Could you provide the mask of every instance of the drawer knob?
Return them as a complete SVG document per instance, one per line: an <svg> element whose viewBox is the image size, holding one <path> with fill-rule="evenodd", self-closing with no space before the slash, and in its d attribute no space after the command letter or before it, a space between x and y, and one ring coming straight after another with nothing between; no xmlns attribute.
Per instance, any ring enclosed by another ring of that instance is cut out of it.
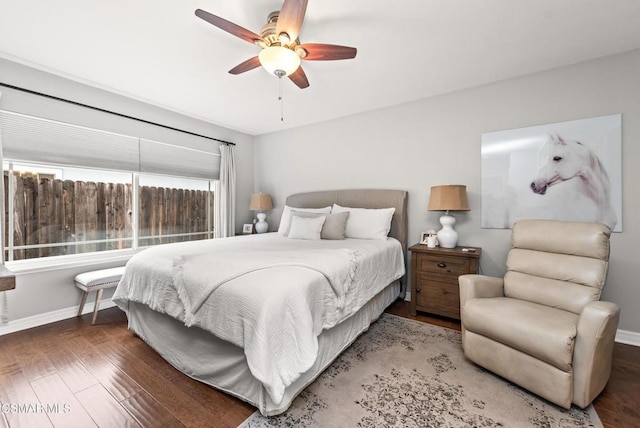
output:
<svg viewBox="0 0 640 428"><path fill-rule="evenodd" d="M416 293L418 293L422 290L419 288L418 288L416 289Z"/></svg>
<svg viewBox="0 0 640 428"><path fill-rule="evenodd" d="M441 262L436 265L441 268L446 268L447 265L445 264L447 263Z"/></svg>

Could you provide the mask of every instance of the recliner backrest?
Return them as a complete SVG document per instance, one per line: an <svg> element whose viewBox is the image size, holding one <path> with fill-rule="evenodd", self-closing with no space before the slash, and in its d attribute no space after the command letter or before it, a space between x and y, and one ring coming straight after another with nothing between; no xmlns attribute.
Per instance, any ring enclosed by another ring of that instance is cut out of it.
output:
<svg viewBox="0 0 640 428"><path fill-rule="evenodd" d="M587 223L546 220L520 220L514 225L512 233L512 247L507 258L507 272L504 278L505 296L546 305L579 314L588 302L599 300L606 278L610 250L609 239L611 231L606 225L597 223Z"/></svg>

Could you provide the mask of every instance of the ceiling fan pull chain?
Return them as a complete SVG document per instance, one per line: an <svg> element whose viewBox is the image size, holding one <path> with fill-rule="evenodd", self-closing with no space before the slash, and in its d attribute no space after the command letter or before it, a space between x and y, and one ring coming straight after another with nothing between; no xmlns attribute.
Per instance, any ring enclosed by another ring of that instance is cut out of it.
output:
<svg viewBox="0 0 640 428"><path fill-rule="evenodd" d="M284 120L283 115L283 102L284 104L283 97L283 90L282 77L279 77L279 95L278 100L280 101L281 111L281 122L285 121Z"/></svg>

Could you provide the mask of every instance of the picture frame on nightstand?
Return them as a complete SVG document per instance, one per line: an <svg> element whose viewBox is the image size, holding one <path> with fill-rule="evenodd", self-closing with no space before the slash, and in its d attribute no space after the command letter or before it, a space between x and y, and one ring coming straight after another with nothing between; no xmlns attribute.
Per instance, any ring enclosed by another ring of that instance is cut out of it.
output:
<svg viewBox="0 0 640 428"><path fill-rule="evenodd" d="M253 224L243 224L242 234L252 234L253 232Z"/></svg>
<svg viewBox="0 0 640 428"><path fill-rule="evenodd" d="M427 245L428 244L427 239L430 236L436 235L436 231L434 230L428 230L426 231L421 233L419 244Z"/></svg>

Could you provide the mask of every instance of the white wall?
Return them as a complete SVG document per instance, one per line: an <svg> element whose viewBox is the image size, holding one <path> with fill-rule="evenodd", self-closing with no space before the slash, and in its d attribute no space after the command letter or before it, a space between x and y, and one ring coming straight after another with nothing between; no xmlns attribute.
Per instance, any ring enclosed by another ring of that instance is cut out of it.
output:
<svg viewBox="0 0 640 428"><path fill-rule="evenodd" d="M250 195L253 191L253 154L254 140L252 136L188 117L99 89L85 85L5 60L0 58L0 82L64 98L146 120L236 143L237 191L239 206L246 200L247 208ZM142 123L10 89L0 86L0 109L4 109L148 139L206 150L215 151L220 143ZM9 316L12 322L77 306L80 298L80 291L73 286L72 278L87 267L61 268L45 272L18 274L16 289L7 292ZM241 230L242 224L250 221L252 216L248 210L238 209L236 218L237 230ZM95 269L121 265L125 262L99 262L90 267ZM104 297L110 297L114 290L106 290ZM87 307L92 308L91 302Z"/></svg>
<svg viewBox="0 0 640 428"><path fill-rule="evenodd" d="M510 230L480 229L480 139L481 133L617 113L623 114L623 232L612 235L612 252L609 275L603 298L617 303L622 307L620 329L640 333L640 263L636 260L637 244L640 240L640 225L638 221L640 169L635 164L640 158L640 50L630 52L524 77L505 81L295 129L256 137L255 148L255 187L272 194L275 208L271 213L271 229L276 229L286 196L298 192L342 188L394 188L408 190L410 244L416 243L422 230L439 229L439 213L426 211L430 186L442 184L467 184L471 212L456 214L461 245L482 247L481 269L489 275L504 274L506 254L509 248Z"/></svg>

